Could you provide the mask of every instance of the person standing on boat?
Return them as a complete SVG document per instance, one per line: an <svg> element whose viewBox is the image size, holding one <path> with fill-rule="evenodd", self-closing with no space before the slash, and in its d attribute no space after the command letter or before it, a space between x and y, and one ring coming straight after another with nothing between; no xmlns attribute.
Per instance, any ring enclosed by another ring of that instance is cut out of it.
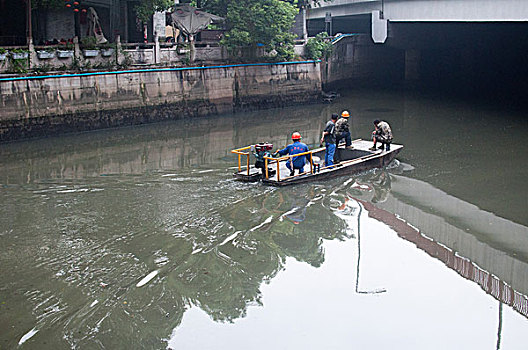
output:
<svg viewBox="0 0 528 350"><path fill-rule="evenodd" d="M345 110L341 114L341 118L338 119L335 125L336 129L336 146L339 146L340 141L344 139L345 141L345 146L350 148L351 144L351 137L349 125L348 121L349 117L349 112Z"/></svg>
<svg viewBox="0 0 528 350"><path fill-rule="evenodd" d="M300 141L302 137L299 132L295 132L291 135L293 143L288 145L287 147L274 153L274 155L279 155L283 156L287 154L292 155L308 152L309 150L308 146ZM304 156L299 156L290 158L286 163L287 168L290 170L290 176L294 176L295 169L298 169L300 174L304 172L304 167L307 158L305 154Z"/></svg>
<svg viewBox="0 0 528 350"><path fill-rule="evenodd" d="M390 145L393 139L392 131L388 123L384 121L377 120L374 120L375 129L372 134L373 136L373 147L370 148L370 150L376 150L376 143L379 142L382 144L378 148L382 150L386 147L386 151L390 151Z"/></svg>
<svg viewBox="0 0 528 350"><path fill-rule="evenodd" d="M325 144L326 149L325 156L325 166L330 166L334 164L334 160L333 162L336 146L336 131L335 124L338 118L338 114L332 114L330 122L328 121L322 133L322 136L320 142Z"/></svg>

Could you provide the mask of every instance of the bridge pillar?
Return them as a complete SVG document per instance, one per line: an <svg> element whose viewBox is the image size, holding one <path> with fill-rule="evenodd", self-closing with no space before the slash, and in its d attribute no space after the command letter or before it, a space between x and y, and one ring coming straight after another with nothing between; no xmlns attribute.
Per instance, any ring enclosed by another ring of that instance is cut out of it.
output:
<svg viewBox="0 0 528 350"><path fill-rule="evenodd" d="M307 40L308 35L306 22L307 24L306 15L306 10L304 7L299 10L299 13L295 16L295 20L293 29L293 33L296 35L298 39Z"/></svg>
<svg viewBox="0 0 528 350"><path fill-rule="evenodd" d="M371 15L371 33L374 43L384 43L387 38L387 20L383 19L380 11L373 11Z"/></svg>
<svg viewBox="0 0 528 350"><path fill-rule="evenodd" d="M405 82L411 82L418 81L420 78L421 51L417 49L406 49L405 52Z"/></svg>

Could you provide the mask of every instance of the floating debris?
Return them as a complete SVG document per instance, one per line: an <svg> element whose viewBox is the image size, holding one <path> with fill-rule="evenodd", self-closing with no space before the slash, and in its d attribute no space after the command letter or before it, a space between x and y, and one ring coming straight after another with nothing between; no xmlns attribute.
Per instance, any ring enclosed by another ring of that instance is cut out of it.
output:
<svg viewBox="0 0 528 350"><path fill-rule="evenodd" d="M141 287L143 286L152 280L159 272L158 270L154 270L146 276L139 282L137 283L136 287Z"/></svg>
<svg viewBox="0 0 528 350"><path fill-rule="evenodd" d="M27 333L23 336L21 338L18 344L18 345L22 345L24 343L29 339L35 335L38 331L36 328L33 328Z"/></svg>

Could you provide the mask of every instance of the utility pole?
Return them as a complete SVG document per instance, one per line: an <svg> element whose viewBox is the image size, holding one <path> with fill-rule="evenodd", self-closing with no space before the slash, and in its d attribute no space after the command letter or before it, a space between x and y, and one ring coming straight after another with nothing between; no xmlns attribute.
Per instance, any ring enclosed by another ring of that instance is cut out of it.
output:
<svg viewBox="0 0 528 350"><path fill-rule="evenodd" d="M27 29L26 33L27 43L28 45L32 44L32 22L31 11L32 13L31 4L31 0L26 0L26 5L27 3L26 10L27 10L26 15L26 29Z"/></svg>

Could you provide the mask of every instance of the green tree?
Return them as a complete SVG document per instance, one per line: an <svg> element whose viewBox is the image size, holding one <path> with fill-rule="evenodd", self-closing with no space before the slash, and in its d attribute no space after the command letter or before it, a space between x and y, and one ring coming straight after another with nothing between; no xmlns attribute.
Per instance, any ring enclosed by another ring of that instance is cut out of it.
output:
<svg viewBox="0 0 528 350"><path fill-rule="evenodd" d="M221 43L229 50L233 52L241 48L250 49L250 57L254 55L258 46L262 47L269 52L276 50L278 59L291 59L294 55L294 41L295 36L290 32L294 22L294 18L298 11L293 5L288 2L277 0L239 0L230 2L227 9L226 17L228 30L224 36Z"/></svg>
<svg viewBox="0 0 528 350"><path fill-rule="evenodd" d="M146 22L150 21L154 13L164 11L170 9L174 4L174 0L142 0L139 5L135 7L135 9L137 16L141 21Z"/></svg>
<svg viewBox="0 0 528 350"><path fill-rule="evenodd" d="M329 2L334 0L312 0L314 1L306 0L283 0L290 3L294 5L299 8L308 7L316 7L322 2Z"/></svg>
<svg viewBox="0 0 528 350"><path fill-rule="evenodd" d="M326 32L322 32L318 34L313 38L309 38L305 46L305 54L308 59L328 59L333 50L333 46L331 42L331 38Z"/></svg>

